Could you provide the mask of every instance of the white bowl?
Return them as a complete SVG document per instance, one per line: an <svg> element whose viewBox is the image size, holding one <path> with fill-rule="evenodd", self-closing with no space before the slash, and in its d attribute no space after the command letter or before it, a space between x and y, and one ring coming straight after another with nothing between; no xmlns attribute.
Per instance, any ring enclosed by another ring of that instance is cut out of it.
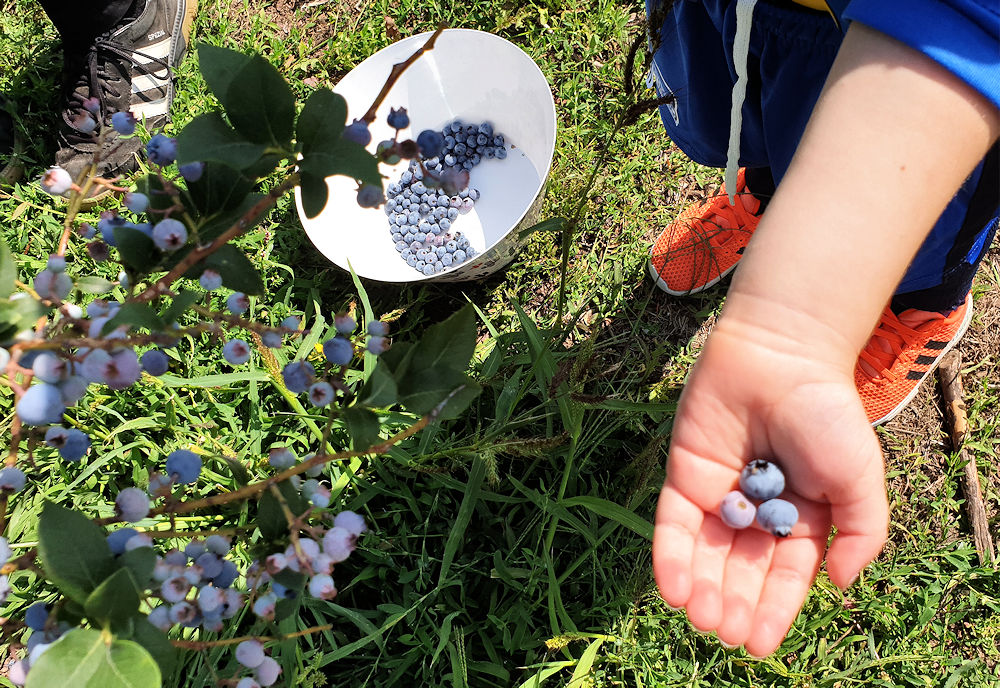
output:
<svg viewBox="0 0 1000 688"><path fill-rule="evenodd" d="M472 170L470 185L482 193L473 210L453 221L453 229L463 232L479 255L433 276L425 276L406 264L396 251L384 210L363 209L356 204L356 182L343 176L328 177L329 199L321 213L311 220L303 213L300 192L296 187L296 204L304 229L317 248L334 263L365 278L394 283L421 281L461 281L481 278L507 265L523 242L518 240L519 230L537 222L546 181L554 150L556 127L555 108L548 83L536 64L518 46L490 33L464 29L444 30L432 50L420 56L400 77L377 112L376 120L370 126L372 152L379 141L392 138L394 131L385 121L391 107L407 107L411 126L400 133L401 138L415 138L422 129L440 129L457 118L470 125L490 121L507 142L508 156L505 160L484 160ZM348 123L368 110L395 64L403 61L428 40L430 32L401 40L363 61L333 88L348 101ZM395 166L381 166L387 184L398 180L408 163L404 161Z"/></svg>

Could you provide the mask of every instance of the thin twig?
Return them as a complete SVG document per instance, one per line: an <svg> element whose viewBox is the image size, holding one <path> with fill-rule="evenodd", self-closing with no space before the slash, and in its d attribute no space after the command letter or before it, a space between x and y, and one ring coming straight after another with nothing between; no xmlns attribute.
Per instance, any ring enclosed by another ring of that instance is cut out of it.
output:
<svg viewBox="0 0 1000 688"><path fill-rule="evenodd" d="M192 650L200 650L237 644L249 640L256 640L262 642L279 642L319 632L329 631L333 628L332 624L313 627L280 636L246 636L209 641L170 640L174 647Z"/></svg>
<svg viewBox="0 0 1000 688"><path fill-rule="evenodd" d="M406 69L411 65L424 53L432 49L436 41L446 27L440 26L431 36L423 46L412 54L403 62L394 64L385 83L369 109L361 119L369 123L373 122L376 118L376 112L396 82Z"/></svg>

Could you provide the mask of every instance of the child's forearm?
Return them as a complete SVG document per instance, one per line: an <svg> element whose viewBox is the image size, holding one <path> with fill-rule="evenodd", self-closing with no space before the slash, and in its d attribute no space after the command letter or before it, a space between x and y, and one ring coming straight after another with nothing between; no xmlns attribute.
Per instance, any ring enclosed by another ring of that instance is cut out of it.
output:
<svg viewBox="0 0 1000 688"><path fill-rule="evenodd" d="M851 26L795 156L750 245L728 295L723 322L748 324L776 343L791 339L809 348L810 353L849 371L912 257L952 196L1000 133L1000 114L984 97L929 58L884 35L861 25Z"/></svg>

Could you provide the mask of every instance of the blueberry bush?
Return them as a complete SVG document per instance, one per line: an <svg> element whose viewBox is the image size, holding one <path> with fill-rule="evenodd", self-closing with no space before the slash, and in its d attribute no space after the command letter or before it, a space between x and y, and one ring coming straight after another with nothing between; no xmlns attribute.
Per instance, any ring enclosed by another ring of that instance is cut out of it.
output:
<svg viewBox="0 0 1000 688"><path fill-rule="evenodd" d="M253 480L241 460L206 446L154 446L144 463L150 468L105 504L76 480L60 499L45 499L37 522L37 545L0 539L0 604L21 575L39 577L50 592L3 625L5 641L25 649L8 670L9 681L31 688L67 684L154 688L173 672L182 651L231 650L213 669L225 684L245 688L275 685L284 670L268 647L330 630L331 625L292 630L297 612L309 600L333 600L342 571L369 526L363 516L336 503L327 467L359 457L380 454L436 421L457 418L481 390L466 372L476 344L476 316L471 305L426 330L417 342L392 342L389 323L364 317L355 306L333 314L331 326L314 328L294 315L272 325L265 317L265 281L234 240L245 234L284 195L301 186L304 210L312 217L327 203L326 177L339 174L358 180L358 204L375 209L385 204L379 162L410 158L427 188L468 198L468 177L422 161L444 156L444 135L426 130L415 141L389 140L368 154L368 124L397 75L433 45L436 35L396 69L366 116L348 124L345 100L328 89L315 90L299 108L290 86L271 64L259 57L205 45L199 50L201 72L223 110L198 115L174 139L157 133L145 145L148 170L130 190L95 175L96 164L77 179L53 167L38 182L48 194L67 200L58 247L28 285L18 280L17 264L7 244L0 244L0 368L15 403L7 459L0 473L0 519L6 532L9 508L41 471L65 471L68 478L102 464L89 428L94 396L170 377L187 346L212 347L219 365L233 369L227 380L234 383L255 354L296 415L310 428L311 451L301 458L285 443L267 449L265 479ZM110 135L135 136L137 122L130 113L116 112L104 119L97 103L75 125L101 142ZM82 204L95 190L119 194L124 213L104 212L95 228L76 219ZM121 265L117 281L82 273L65 258L70 242L81 242L92 261ZM185 514L212 514L212 528L194 531L183 526ZM237 486L229 490L199 489L219 473L228 473ZM400 430L381 432L385 414L411 419ZM399 130L408 125L406 110L394 109L389 122ZM209 640L229 625L248 633ZM143 419L143 408L136 408L125 424ZM180 401L167 425L185 414ZM276 179L268 192L258 191L264 179ZM293 344L298 352L279 365Z"/></svg>

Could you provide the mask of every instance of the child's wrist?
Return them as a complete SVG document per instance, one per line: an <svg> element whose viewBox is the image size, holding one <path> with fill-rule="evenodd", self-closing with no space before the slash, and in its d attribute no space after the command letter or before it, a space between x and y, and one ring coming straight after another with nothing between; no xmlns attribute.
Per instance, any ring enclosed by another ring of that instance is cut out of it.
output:
<svg viewBox="0 0 1000 688"><path fill-rule="evenodd" d="M859 351L864 342L855 341L820 313L810 312L791 302L776 298L760 296L744 292L730 290L724 309L715 331L768 349L778 354L792 356L814 362L842 374L852 375Z"/></svg>

